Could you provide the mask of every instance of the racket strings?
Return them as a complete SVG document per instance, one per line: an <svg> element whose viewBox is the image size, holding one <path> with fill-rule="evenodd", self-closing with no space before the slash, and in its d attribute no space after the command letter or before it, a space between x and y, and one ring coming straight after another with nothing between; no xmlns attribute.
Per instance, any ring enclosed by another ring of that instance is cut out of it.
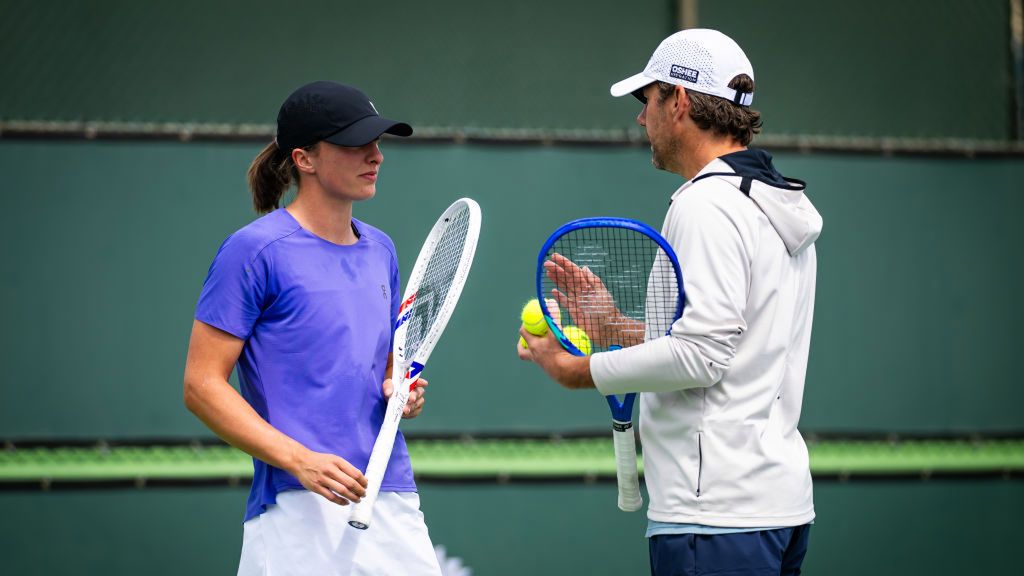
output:
<svg viewBox="0 0 1024 576"><path fill-rule="evenodd" d="M557 302L559 310L557 314L551 309L552 317L561 319L563 327L572 324L582 328L590 337L593 352L635 345L665 334L675 318L678 289L674 269L671 262L653 239L634 229L611 227L587 227L572 230L556 240L547 254L542 287L546 295Z"/></svg>
<svg viewBox="0 0 1024 576"><path fill-rule="evenodd" d="M405 357L414 358L440 313L459 268L470 227L470 210L462 209L453 214L443 231L433 252L422 270L422 277L416 298L411 308L405 343Z"/></svg>

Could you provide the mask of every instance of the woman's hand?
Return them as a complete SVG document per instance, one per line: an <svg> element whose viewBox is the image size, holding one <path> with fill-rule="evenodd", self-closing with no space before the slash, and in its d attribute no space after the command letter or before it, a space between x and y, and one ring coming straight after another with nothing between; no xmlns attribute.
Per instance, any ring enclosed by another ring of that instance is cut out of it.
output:
<svg viewBox="0 0 1024 576"><path fill-rule="evenodd" d="M403 418L408 419L415 418L421 414L425 401L424 394L426 393L424 388L428 385L428 381L422 378L418 378L414 383L405 407L403 409ZM383 391L385 398L390 398L393 392L393 387L392 380L389 378L383 382Z"/></svg>
<svg viewBox="0 0 1024 576"><path fill-rule="evenodd" d="M358 503L365 494L367 480L361 472L344 459L335 455L306 450L298 458L294 470L289 470L305 488L339 505L347 505L351 502Z"/></svg>

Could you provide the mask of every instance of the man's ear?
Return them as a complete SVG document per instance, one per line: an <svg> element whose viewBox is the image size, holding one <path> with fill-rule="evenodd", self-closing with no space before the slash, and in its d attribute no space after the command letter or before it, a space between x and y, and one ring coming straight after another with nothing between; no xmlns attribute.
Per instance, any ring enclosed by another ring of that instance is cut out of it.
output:
<svg viewBox="0 0 1024 576"><path fill-rule="evenodd" d="M678 120L684 119L688 114L691 103L687 92L682 86L676 85L674 87L674 91L672 104L673 116Z"/></svg>
<svg viewBox="0 0 1024 576"><path fill-rule="evenodd" d="M315 169L311 161L311 156L310 152L301 148L292 149L291 157L294 164L299 172L308 173L315 173Z"/></svg>

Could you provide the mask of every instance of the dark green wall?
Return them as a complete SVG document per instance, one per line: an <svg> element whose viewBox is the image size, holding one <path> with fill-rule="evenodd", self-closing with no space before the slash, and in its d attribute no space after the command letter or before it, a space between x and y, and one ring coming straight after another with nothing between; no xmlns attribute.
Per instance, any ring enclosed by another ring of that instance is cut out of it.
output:
<svg viewBox="0 0 1024 576"><path fill-rule="evenodd" d="M614 82L641 70L660 40L676 29L674 0L613 1L533 0L494 3L462 0L437 4L404 0L377 3L356 13L352 4L328 0L227 2L102 0L91 2L42 2L6 0L0 4L0 74L0 120L20 119L232 123L271 123L283 98L300 83L321 78L344 80L365 88L382 111L422 126L463 127L620 129L632 127L631 116L621 114L607 90ZM787 134L1008 139L1011 134L1011 87L1007 0L893 2L885 0L834 2L735 0L699 2L699 25L724 30L743 46L755 66L757 85L756 107L764 113L767 133Z"/></svg>
<svg viewBox="0 0 1024 576"><path fill-rule="evenodd" d="M733 37L743 46L755 69L757 85L755 103L765 114L765 130L772 133L925 138L951 137L994 139L1011 139L1011 91L1008 0L941 1L865 0L854 2L815 2L804 0L733 0L722 2L699 1L701 26L719 29Z"/></svg>
<svg viewBox="0 0 1024 576"><path fill-rule="evenodd" d="M349 82L366 90L383 114L409 120L413 125L560 128L621 126L607 87L645 62L654 44L671 29L670 2L648 0L636 3L532 0L495 3L462 0L441 3L400 0L361 5L331 0L304 0L300 3L267 0L215 2L183 0L144 3L122 0L62 4L7 0L0 4L0 77L17 90L0 90L0 119L20 119L273 123L281 101L300 83L325 78Z"/></svg>
<svg viewBox="0 0 1024 576"><path fill-rule="evenodd" d="M6 312L0 347L0 438L194 436L210 434L181 406L181 380L192 311L208 266L222 239L253 217L242 176L258 145L11 142L0 142L0 161L7 209L1 212L0 297ZM1018 184L1024 176L1024 163L1016 160L938 160L781 154L777 161L783 172L805 179L826 223L819 245L819 288L803 422L804 430L924 431L1020 429L1024 390L1015 379L1016 328L1024 319L1019 257L1024 231L1016 222L1024 207ZM461 303L427 369L431 384L426 415L407 426L412 431L533 431L599 429L607 425L605 402L592 392L567 392L548 382L534 366L520 362L513 353L520 305L531 296L536 252L548 234L566 220L593 214L635 217L660 227L667 200L679 179L652 169L643 148L500 147L387 144L378 198L356 207L356 215L385 229L395 239L405 274L435 217L452 199L471 195L483 206L484 224L475 264Z"/></svg>
<svg viewBox="0 0 1024 576"><path fill-rule="evenodd" d="M241 544L241 517L247 490L219 488L180 490L83 491L64 493L0 493L0 550L4 551L0 568L5 574L32 575L214 575L235 573ZM933 576L1012 573L1017 565L1018 512L1024 505L1024 483L993 481L855 484L818 483L815 488L817 518L811 532L805 574L839 576L928 574ZM648 573L643 513L626 514L616 510L614 485L481 486L421 484L422 505L433 541L464 561L475 576L534 575L640 575Z"/></svg>

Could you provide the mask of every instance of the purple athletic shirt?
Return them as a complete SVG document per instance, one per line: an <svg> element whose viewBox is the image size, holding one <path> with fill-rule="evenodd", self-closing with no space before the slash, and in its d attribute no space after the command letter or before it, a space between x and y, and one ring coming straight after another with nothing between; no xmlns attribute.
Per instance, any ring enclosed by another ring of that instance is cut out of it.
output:
<svg viewBox="0 0 1024 576"><path fill-rule="evenodd" d="M399 273L394 245L385 233L353 218L360 239L352 246L336 245L309 233L283 207L253 222L227 238L211 264L196 310L196 319L246 341L236 367L242 395L263 418L280 431L314 451L336 454L364 472L387 405L381 389L400 300ZM295 477L254 458L254 477L244 519L260 515L282 490L304 489ZM401 492L416 491L404 438L399 432L381 490Z"/></svg>

